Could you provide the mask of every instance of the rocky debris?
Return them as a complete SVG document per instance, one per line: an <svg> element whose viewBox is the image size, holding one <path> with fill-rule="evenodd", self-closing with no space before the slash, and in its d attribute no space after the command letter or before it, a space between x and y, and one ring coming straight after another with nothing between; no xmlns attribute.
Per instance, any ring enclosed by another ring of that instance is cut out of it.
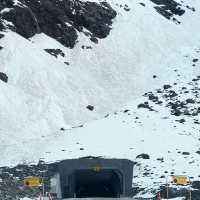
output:
<svg viewBox="0 0 200 200"><path fill-rule="evenodd" d="M192 184L192 188L196 189L200 189L200 181L193 181Z"/></svg>
<svg viewBox="0 0 200 200"><path fill-rule="evenodd" d="M163 86L164 90L168 89L172 87L173 86L167 84Z"/></svg>
<svg viewBox="0 0 200 200"><path fill-rule="evenodd" d="M182 152L182 155L190 155L190 153L188 152Z"/></svg>
<svg viewBox="0 0 200 200"><path fill-rule="evenodd" d="M173 115L177 117L184 116L184 118L180 118L175 121L177 121L181 123L185 123L187 121L186 117L193 117L193 121L195 124L199 124L198 116L200 115L200 100L199 102L200 94L200 76L195 76L197 77L193 78L191 82L187 83L186 82L184 87L182 84L179 88L177 82L174 86L167 84L163 85L162 89L158 89L154 92L148 92L143 95L145 97L155 105L152 104L151 107L150 107L148 102L142 103L138 105L138 108L146 108L150 110L155 110L154 105L164 106L170 109L171 116L172 115ZM188 85L186 88L186 84Z"/></svg>
<svg viewBox="0 0 200 200"><path fill-rule="evenodd" d="M84 49L93 49L91 48L93 47L89 46L82 45L81 48Z"/></svg>
<svg viewBox="0 0 200 200"><path fill-rule="evenodd" d="M198 154L200 154L200 150L195 152Z"/></svg>
<svg viewBox="0 0 200 200"><path fill-rule="evenodd" d="M70 63L68 62L63 62L67 65L70 65Z"/></svg>
<svg viewBox="0 0 200 200"><path fill-rule="evenodd" d="M95 110L94 109L94 106L90 105L89 104L86 108L91 111Z"/></svg>
<svg viewBox="0 0 200 200"><path fill-rule="evenodd" d="M11 168L5 167L0 168L0 180L1 178L0 185L0 199L9 200L15 200L21 198L27 197L32 198L37 197L42 190L42 188L41 187L37 187L31 188L24 185L23 181L25 177L30 176L38 176L42 178L43 178L44 182L45 190L46 192L50 191L50 179L53 175L53 171L49 170L50 166L41 161L36 165L32 165L20 164L15 167Z"/></svg>
<svg viewBox="0 0 200 200"><path fill-rule="evenodd" d="M138 155L137 154L136 158L149 159L150 159L150 156L147 154L143 153Z"/></svg>
<svg viewBox="0 0 200 200"><path fill-rule="evenodd" d="M124 6L124 10L128 12L129 10L130 12L130 9L126 3Z"/></svg>
<svg viewBox="0 0 200 200"><path fill-rule="evenodd" d="M197 10L195 8L188 5L187 4L186 8L194 12Z"/></svg>
<svg viewBox="0 0 200 200"><path fill-rule="evenodd" d="M181 120L175 120L180 123L183 123L187 120L183 119L179 119Z"/></svg>
<svg viewBox="0 0 200 200"><path fill-rule="evenodd" d="M1 80L7 83L8 81L8 77L5 73L1 72L0 73L0 80Z"/></svg>
<svg viewBox="0 0 200 200"><path fill-rule="evenodd" d="M148 102L146 102L139 104L137 107L138 109L143 108L145 108L149 110L150 111L155 111L149 104Z"/></svg>
<svg viewBox="0 0 200 200"><path fill-rule="evenodd" d="M145 3L139 2L141 3L138 3L144 7L146 6Z"/></svg>
<svg viewBox="0 0 200 200"><path fill-rule="evenodd" d="M53 56L57 58L59 55L63 57L65 57L65 55L61 49L44 49L44 50Z"/></svg>
<svg viewBox="0 0 200 200"><path fill-rule="evenodd" d="M26 197L33 199L38 196L41 191L42 193L42 187L36 187L32 188L24 185L23 181L25 177L32 176L37 176L43 178L45 185L44 183L45 188L45 192L50 192L50 180L54 175L56 173L56 169L57 163L46 164L44 161L38 161L40 162L36 165L20 164L12 168L6 167L0 167L0 199L7 200L14 200ZM171 198L183 196L188 197L189 192L187 188L179 188L169 187L169 198ZM199 196L200 192L200 182L195 180L192 184L192 189L196 189L192 193L192 199L197 200ZM143 175L144 177L149 176L152 174L151 170L147 164L144 168L145 173L144 171ZM166 186L164 185L160 187L161 197L166 199ZM138 187L134 187L132 190L132 194L135 195L139 192L145 191L144 188ZM137 156L139 158L150 159L150 155L144 153ZM80 152L84 150L84 148L79 148ZM152 194L156 194L156 191L152 190ZM158 160L163 161L163 158L159 158ZM56 195L53 199L57 200ZM93 158L92 155L87 158ZM77 144L81 144L78 141ZM66 151L64 148L62 151ZM138 176L134 176L135 179ZM94 157L95 159L99 157Z"/></svg>
<svg viewBox="0 0 200 200"><path fill-rule="evenodd" d="M105 38L109 33L111 29L112 19L117 15L116 11L112 9L110 5L106 2L97 3L93 2L84 2L77 0L55 0L25 1L19 0L20 5L14 5L12 0L7 1L3 0L3 2L0 2L0 11L5 8L10 8L9 12L4 12L0 13L0 18L4 19L15 24L11 29L26 38L29 38L33 36L37 33L41 33L42 32L55 39L67 47L73 48L77 41L78 36L76 31L83 31L83 27L89 30L91 33L90 37L99 38ZM1 29L1 22L0 24L0 31Z"/></svg>
<svg viewBox="0 0 200 200"><path fill-rule="evenodd" d="M190 199L189 196L190 198L190 193L191 191L192 200L199 200L200 194L199 185L199 181L195 181L191 183L192 187L190 190L190 186L188 187L174 187L172 186L168 187L168 199L170 199L180 197L185 197L185 199ZM167 198L167 187L168 186L164 185L160 187L160 191L162 199L163 198Z"/></svg>
<svg viewBox="0 0 200 200"><path fill-rule="evenodd" d="M161 158L157 158L158 161L163 162L164 162L164 158L163 157Z"/></svg>
<svg viewBox="0 0 200 200"><path fill-rule="evenodd" d="M182 16L185 12L186 11L181 8L181 4L176 2L177 1L171 0L149 0L151 1L155 4L158 5L154 7L158 13L162 15L163 16L168 19L172 19L175 22L179 24L180 22L174 17L175 15Z"/></svg>
<svg viewBox="0 0 200 200"><path fill-rule="evenodd" d="M189 192L187 188L182 188L168 187L168 199L179 197L183 197L188 196L186 195L190 193ZM167 187L165 186L161 186L160 191L162 199L163 198L167 198Z"/></svg>
<svg viewBox="0 0 200 200"><path fill-rule="evenodd" d="M195 58L191 61L194 63L198 62L198 60L199 59Z"/></svg>
<svg viewBox="0 0 200 200"><path fill-rule="evenodd" d="M90 39L93 43L98 44L98 39L95 37L91 37Z"/></svg>

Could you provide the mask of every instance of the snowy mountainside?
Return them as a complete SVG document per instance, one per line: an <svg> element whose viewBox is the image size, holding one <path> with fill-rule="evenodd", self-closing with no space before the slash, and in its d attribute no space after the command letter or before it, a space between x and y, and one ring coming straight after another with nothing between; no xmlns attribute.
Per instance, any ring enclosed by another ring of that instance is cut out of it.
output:
<svg viewBox="0 0 200 200"><path fill-rule="evenodd" d="M199 146L200 140L199 99L200 91L200 77L198 76L189 81L184 81L179 79L185 73L177 72L175 67L173 73L179 80L173 83L164 85L151 92L146 93L141 97L126 106L119 111L105 116L103 120L98 120L85 124L80 127L72 127L54 135L48 135L36 140L31 140L32 147L30 147L30 139L22 139L14 144L2 146L1 152L4 149L1 165L14 165L20 162L35 163L40 159L49 162L58 161L67 158L75 158L89 156L101 156L107 158L126 158L135 161L133 184L133 188L139 188L138 197L150 195L155 195L156 191L160 190L160 187L166 183L166 179L172 175L184 175L189 176L191 181L200 181L199 167L200 157L200 150ZM191 61L191 67L194 63L190 58L186 58ZM180 193L182 197L186 193ZM178 192L175 197L179 195Z"/></svg>
<svg viewBox="0 0 200 200"><path fill-rule="evenodd" d="M73 49L65 48L62 44L57 42L43 33L35 35L27 40L23 38L18 34L8 31L4 32L4 36L0 41L0 45L4 48L0 51L1 61L1 71L7 74L8 78L8 83L1 86L9 91L8 87L13 87L14 90L22 92L26 97L27 101L34 99L41 101L41 106L42 112L48 112L47 107L55 113L51 113L58 116L57 125L53 127L58 130L63 126L67 126L67 124L79 123L100 117L110 111L116 110L118 106L122 105L160 83L173 77L170 76L170 65L178 64L183 55L191 51L190 47L194 47L199 37L198 34L191 37L192 32L196 32L198 28L195 23L198 23L198 9L194 12L186 8L186 11L180 20L182 23L178 25L158 14L154 8L155 4L150 1L144 1L145 7L139 4L140 2L126 1L129 11L124 10L124 7L120 6L125 4L123 1L119 2L111 1L110 3L117 12L117 16L113 21L112 30L107 38L99 40L98 44L91 42L90 37L85 36L83 32L76 31L78 36L78 41ZM40 124L40 118L43 122L40 132L46 132L49 125L48 118L53 116L43 117L39 118L41 112L34 108L33 116L38 116L31 120L30 114L23 116L29 123ZM47 55L44 50L60 49L63 53L56 58ZM26 104L20 95L16 95L16 101ZM19 112L14 109L11 113L16 120ZM155 74L159 74L160 79L154 81L151 77ZM193 73L194 69L188 69L187 76L190 78ZM95 108L93 112L89 111L86 107L91 104ZM27 113L24 107L20 105L21 113ZM194 0L192 7L198 7L198 3ZM9 102L5 104L1 104L2 107L10 107ZM4 24L11 26L9 21L4 19ZM8 9L4 8L3 13L7 13ZM24 124L22 119L21 125L23 128ZM30 131L35 128L31 127Z"/></svg>
<svg viewBox="0 0 200 200"><path fill-rule="evenodd" d="M107 3L100 1L52 1L57 5L50 5L48 0L38 1L35 6L34 1L3 0L0 4L0 137L1 166L15 165L21 162L35 163L40 159L50 162L62 159L93 155L97 156L127 158L138 162L134 171L134 187L156 189L165 182L166 176L170 174L185 174L190 176L192 180L199 180L199 112L200 40L199 29L200 3L196 0L191 1L149 0L136 1L126 0L111 0ZM47 18L43 19L36 11L38 7ZM149 159L139 158L142 153L148 154ZM102 22L102 16L108 19ZM24 19L26 23L18 23ZM55 17L58 12L59 19ZM81 21L82 17L86 20Z"/></svg>

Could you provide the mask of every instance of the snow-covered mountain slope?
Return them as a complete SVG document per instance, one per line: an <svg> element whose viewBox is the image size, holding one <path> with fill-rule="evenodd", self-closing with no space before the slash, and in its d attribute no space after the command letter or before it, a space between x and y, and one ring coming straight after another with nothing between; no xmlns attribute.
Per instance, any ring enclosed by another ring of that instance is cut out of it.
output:
<svg viewBox="0 0 200 200"><path fill-rule="evenodd" d="M100 1L81 2L72 0L72 10L68 9L63 13L62 6L57 2L55 11L47 1L40 1L42 11L47 9L49 14L55 17L57 12L61 12L62 17L57 20L45 18L46 22L36 11L39 5L29 3L33 1L4 1L0 3L0 75L0 148L1 156L0 165L14 165L20 162L37 162L40 158L49 162L62 159L92 155L97 156L127 158L137 162L134 172L134 186L155 188L164 183L168 174L186 174L193 180L199 180L199 132L199 110L200 42L199 28L200 4L198 0L189 1L155 0L113 0L105 4ZM15 20L18 13L25 12L22 19L30 18L28 26ZM107 21L102 24L102 16L109 16L107 10L112 10L113 14ZM142 153L148 154L149 159L135 158ZM87 21L80 21L80 16ZM63 0L61 4L71 1ZM68 36L68 41L62 39ZM97 17L94 10L98 11ZM33 29L28 29L31 24ZM66 36L68 32L72 34Z"/></svg>
<svg viewBox="0 0 200 200"><path fill-rule="evenodd" d="M67 126L67 124L76 124L98 118L111 111L118 109L118 107L135 98L158 85L174 79L175 78L171 73L172 65L177 65L178 70L184 70L186 78L192 78L192 74L196 74L196 68L186 67L182 67L182 57L195 49L199 40L199 34L193 34L198 32L199 13L198 9L199 3L196 1L188 2L190 6L196 8L195 12L185 7L186 13L177 19L182 23L178 25L171 20L169 21L154 10L155 5L151 1L145 0L145 7L140 4L141 1L109 2L117 12L118 14L114 21L110 35L107 38L99 40L98 44L92 43L90 39L82 32L77 32L78 36L78 42L73 49L67 49L53 39L44 34L35 35L28 40L13 32L8 31L3 34L5 35L0 41L0 45L4 48L0 51L1 71L7 74L8 78L8 84L1 82L2 93L1 110L1 123L2 132L6 135L23 135L48 134ZM60 56L56 58L47 54L43 49L61 49L65 56ZM93 113L86 108L89 104L95 107ZM155 74L161 78L155 80L151 77ZM123 10L126 3L130 11ZM10 116L8 121L6 116ZM5 9L1 12L7 12ZM5 99L14 99L8 101Z"/></svg>
<svg viewBox="0 0 200 200"><path fill-rule="evenodd" d="M100 156L112 158L126 158L137 162L134 168L133 186L147 189L141 193L152 191L153 193L158 190L161 185L166 183L166 178L171 175L184 175L189 176L191 181L198 181L200 178L199 168L200 156L200 150L199 146L200 140L199 100L200 90L200 77L198 76L189 82L181 80L177 80L173 85L164 85L156 90L145 95L126 106L121 110L110 115L106 115L104 119L91 122L80 127L72 127L52 135L42 136L42 138L33 140L27 139L21 139L14 144L10 145L5 144L0 151L4 151L1 161L1 165L10 164L14 165L20 162L35 163L40 159L50 162L70 158L89 156ZM179 78L185 75L180 73L175 70L171 73Z"/></svg>

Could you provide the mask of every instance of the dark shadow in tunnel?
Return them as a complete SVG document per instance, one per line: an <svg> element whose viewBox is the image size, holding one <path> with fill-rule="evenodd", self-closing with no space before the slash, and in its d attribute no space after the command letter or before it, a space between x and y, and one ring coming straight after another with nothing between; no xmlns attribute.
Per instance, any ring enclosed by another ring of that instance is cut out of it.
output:
<svg viewBox="0 0 200 200"><path fill-rule="evenodd" d="M112 198L120 197L120 195L122 191L122 178L121 178L119 173L114 170L102 170L98 171L90 170L79 170L75 172L74 176L74 180L75 194L76 198L97 197L114 197Z"/></svg>

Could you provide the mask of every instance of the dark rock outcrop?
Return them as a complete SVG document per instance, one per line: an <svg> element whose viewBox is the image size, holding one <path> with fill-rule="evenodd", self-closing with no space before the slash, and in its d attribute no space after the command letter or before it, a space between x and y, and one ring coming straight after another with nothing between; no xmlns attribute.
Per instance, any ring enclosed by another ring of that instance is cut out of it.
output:
<svg viewBox="0 0 200 200"><path fill-rule="evenodd" d="M165 18L169 19L173 19L173 21L179 23L177 24L181 23L173 17L177 15L180 16L182 16L185 12L185 10L181 8L181 4L176 2L177 1L171 0L149 0L151 1L157 5L157 6L154 7L158 13L165 17Z"/></svg>
<svg viewBox="0 0 200 200"><path fill-rule="evenodd" d="M55 39L67 47L73 48L76 43L78 36L76 31L83 31L83 27L87 29L91 32L92 38L105 38L109 33L111 29L112 19L116 16L116 12L113 10L109 4L105 2L101 2L100 4L93 2L83 2L76 0L52 0L26 1L18 0L22 3L19 5L14 5L12 0L7 1L3 0L0 4L0 11L4 8L10 8L10 12L3 12L0 14L0 18L4 19L14 24L14 27L9 27L14 31L26 38L29 38L33 36L37 33L41 33L42 32ZM96 44L98 40L95 39L94 41ZM0 31L1 29L1 22L0 24Z"/></svg>
<svg viewBox="0 0 200 200"><path fill-rule="evenodd" d="M26 38L32 37L36 32L37 34L37 29L36 22L30 11L27 7L23 7L15 6L13 10L12 8L9 12L6 12L2 13L2 18L7 20L8 21L13 23L14 25L14 27L12 29L21 35Z"/></svg>

